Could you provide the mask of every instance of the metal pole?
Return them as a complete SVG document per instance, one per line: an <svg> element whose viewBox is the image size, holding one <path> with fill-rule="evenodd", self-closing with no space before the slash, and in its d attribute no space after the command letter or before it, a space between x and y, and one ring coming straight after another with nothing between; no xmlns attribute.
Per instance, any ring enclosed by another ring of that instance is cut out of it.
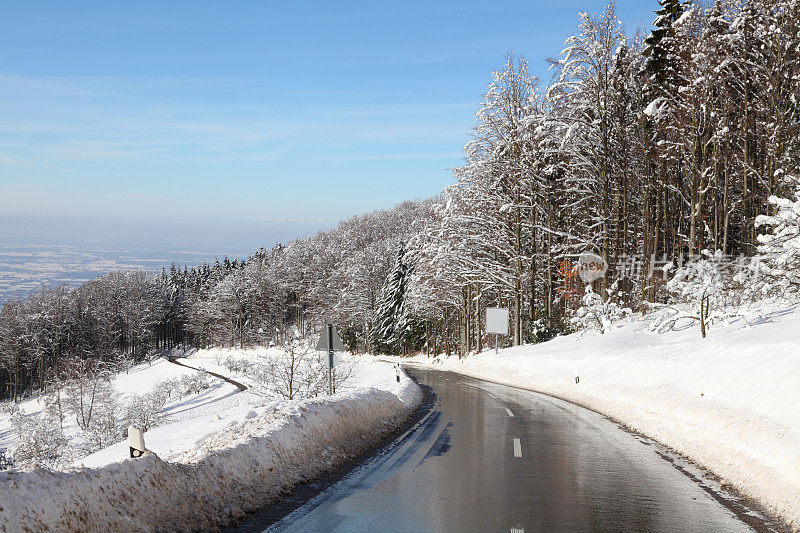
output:
<svg viewBox="0 0 800 533"><path fill-rule="evenodd" d="M498 340L499 335L496 332L495 337L495 349L497 355L499 353Z"/></svg>
<svg viewBox="0 0 800 533"><path fill-rule="evenodd" d="M327 324L328 342L328 367L329 389L329 395L333 394L332 393L333 383L332 378L333 356L333 328L332 324Z"/></svg>

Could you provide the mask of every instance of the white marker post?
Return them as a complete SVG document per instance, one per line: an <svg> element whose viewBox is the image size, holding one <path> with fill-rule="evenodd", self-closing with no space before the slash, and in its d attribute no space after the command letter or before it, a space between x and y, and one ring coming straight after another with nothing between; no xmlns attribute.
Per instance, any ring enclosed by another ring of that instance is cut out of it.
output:
<svg viewBox="0 0 800 533"><path fill-rule="evenodd" d="M142 456L146 450L144 441L143 432L134 426L129 426L128 431L130 446L130 458L137 458Z"/></svg>
<svg viewBox="0 0 800 533"><path fill-rule="evenodd" d="M495 345L496 353L499 353L498 338L499 334L508 335L508 330L509 310L506 308L486 308L486 333L495 333Z"/></svg>

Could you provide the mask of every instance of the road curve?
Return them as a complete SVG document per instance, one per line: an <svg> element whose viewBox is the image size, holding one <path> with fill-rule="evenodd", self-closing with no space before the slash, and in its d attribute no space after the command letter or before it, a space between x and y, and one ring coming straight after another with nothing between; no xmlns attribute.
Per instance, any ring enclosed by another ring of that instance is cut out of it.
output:
<svg viewBox="0 0 800 533"><path fill-rule="evenodd" d="M248 389L248 387L239 382L232 379L226 376L210 371L200 368L188 365L184 363L179 361L176 357L167 357L167 360L171 363L198 371L203 372L223 380L235 386L239 389L239 392L242 392Z"/></svg>
<svg viewBox="0 0 800 533"><path fill-rule="evenodd" d="M773 529L769 521L728 494L718 490L694 468L677 460L664 448L624 430L600 414L551 397L443 372L415 369L411 371L421 384L432 387L438 398L433 409L414 428L278 522L259 524L271 531L661 531L731 532Z"/></svg>

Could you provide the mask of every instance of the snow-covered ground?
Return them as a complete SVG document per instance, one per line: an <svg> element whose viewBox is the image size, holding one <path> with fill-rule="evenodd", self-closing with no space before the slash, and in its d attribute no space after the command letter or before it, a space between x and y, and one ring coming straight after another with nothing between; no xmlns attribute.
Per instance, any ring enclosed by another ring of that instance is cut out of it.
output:
<svg viewBox="0 0 800 533"><path fill-rule="evenodd" d="M191 369L172 364L165 359L160 358L150 363L143 363L127 371L117 374L113 380L113 387L117 401L121 403L135 395L149 392L157 383L197 373ZM209 381L209 388L201 394L188 396L166 405L164 411L169 420L179 421L185 417L199 412L200 408L215 402L238 389L222 380L211 377ZM11 417L5 413L0 413L0 449L6 448L11 449L17 444L17 438L11 424ZM43 410L45 406L41 396L18 403L21 412L27 415L34 415ZM73 416L66 416L64 423L64 433L68 436L75 436L79 431Z"/></svg>
<svg viewBox="0 0 800 533"><path fill-rule="evenodd" d="M497 356L492 349L460 359L456 357L431 359L419 355L410 362L550 394L598 411L670 447L719 475L723 480L771 509L798 529L800 525L800 308L773 308L713 326L707 339L702 339L696 321L678 323L675 331L656 333L649 330L651 318L633 317L608 334L591 333L573 334L544 343L504 349Z"/></svg>
<svg viewBox="0 0 800 533"><path fill-rule="evenodd" d="M272 498L300 482L318 476L362 452L403 421L421 401L421 391L407 376L398 384L392 366L364 356L350 361L352 375L333 397L289 401L270 398L254 390L241 391L234 385L216 378L205 391L166 405L166 423L145 433L146 446L152 453L131 461L127 441L118 443L77 461L75 466L60 473L45 469L0 472L0 530L16 530L20 528L70 530L169 530L176 524L186 524L188 529L204 529L226 523L248 511L266 505ZM113 383L120 396L148 391L161 380L197 371L161 360L151 366L143 365L117 377ZM230 375L221 363L228 356L256 361L261 354L259 350L201 350L179 360L188 365ZM14 445L8 421L0 418L0 446ZM42 409L36 399L22 405L27 414ZM248 386L244 376L230 376Z"/></svg>
<svg viewBox="0 0 800 533"><path fill-rule="evenodd" d="M275 398L267 398L256 390L239 391L236 386L213 377L212 386L202 393L168 405L165 411L168 422L145 433L146 446L161 458L168 461L181 452L191 449L211 435L252 415L252 408ZM187 365L227 376L249 387L253 387L255 383L245 375L232 373L221 364L229 357L255 362L266 352L277 353L277 349L211 349L195 351L186 357L177 360ZM376 361L371 357L357 357L348 360L352 365L352 374L343 384L339 391L343 392L372 387L390 389L395 383L395 374L390 365ZM128 441L123 441L77 461L76 466L97 467L129 457ZM139 382L144 392L164 377L155 372L151 372ZM160 369L168 364L170 372L191 373L191 369L175 365L161 359L158 364ZM122 374L117 380L124 387L133 380Z"/></svg>
<svg viewBox="0 0 800 533"><path fill-rule="evenodd" d="M146 432L146 446L164 460L192 447L206 436L247 415L253 406L263 404L266 398L261 392L248 390L241 392L236 386L210 375L209 387L199 394L192 394L167 404L164 409L165 420L161 425ZM146 393L159 383L167 380L195 374L195 370L170 363L163 357L151 363L144 363L117 375L112 382L118 402L123 403L134 395ZM215 348L190 352L188 356L177 359L187 365L227 376L251 388L255 383L245 375L231 373L222 363L228 357L256 363L265 353L278 354L279 350L259 348L242 350ZM366 387L389 388L395 383L395 375L390 365L378 362L368 356L354 358L349 356L346 361L352 369L351 375L340 387L341 393ZM128 441L122 441L74 462L75 466L98 467L129 457ZM0 413L0 449L13 449L17 441L9 414ZM34 398L18 403L22 412L29 415L39 413L45 406L41 398ZM79 431L72 416L65 418L65 435L75 436Z"/></svg>
<svg viewBox="0 0 800 533"><path fill-rule="evenodd" d="M242 359L251 363L258 363L265 355L273 355L282 353L278 348L255 348L242 350L233 348L212 348L192 352L186 357L181 359L185 364L213 372L228 376L248 386L257 385L247 375L230 371L225 365L227 358ZM340 388L341 392L366 387L389 388L395 381L395 375L391 367L378 361L372 356L359 356L343 355L342 360L342 366L352 370L351 374L342 384Z"/></svg>

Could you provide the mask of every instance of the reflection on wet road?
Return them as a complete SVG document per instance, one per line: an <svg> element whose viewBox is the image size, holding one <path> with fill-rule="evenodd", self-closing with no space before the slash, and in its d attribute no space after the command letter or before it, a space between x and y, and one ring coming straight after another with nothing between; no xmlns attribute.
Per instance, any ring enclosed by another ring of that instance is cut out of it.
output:
<svg viewBox="0 0 800 533"><path fill-rule="evenodd" d="M436 406L421 422L381 452L271 527L269 531L662 531L750 531L749 527L705 490L660 456L658 450L596 413L550 397L451 374L414 369L412 373L439 396Z"/></svg>

